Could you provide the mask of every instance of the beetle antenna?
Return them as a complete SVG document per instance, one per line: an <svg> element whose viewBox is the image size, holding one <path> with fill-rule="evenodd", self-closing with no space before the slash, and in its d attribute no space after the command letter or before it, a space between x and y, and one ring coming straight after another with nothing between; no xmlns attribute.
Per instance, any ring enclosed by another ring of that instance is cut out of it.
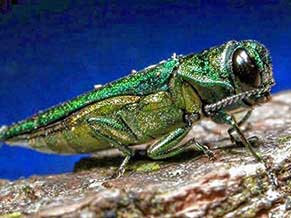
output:
<svg viewBox="0 0 291 218"><path fill-rule="evenodd" d="M227 97L215 103L206 105L204 108L204 111L207 116L210 116L214 114L218 111L222 109L227 107L245 99L247 99L252 96L259 96L263 93L270 91L270 90L269 86L268 88L264 88L256 89L248 91L234 95Z"/></svg>

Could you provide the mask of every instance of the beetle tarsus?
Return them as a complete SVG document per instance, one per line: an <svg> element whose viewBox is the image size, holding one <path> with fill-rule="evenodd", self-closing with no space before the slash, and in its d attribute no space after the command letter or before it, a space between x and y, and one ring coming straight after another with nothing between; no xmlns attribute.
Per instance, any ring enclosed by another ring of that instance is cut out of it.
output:
<svg viewBox="0 0 291 218"><path fill-rule="evenodd" d="M129 155L125 156L125 157L117 171L109 178L111 179L117 179L121 177L125 173L126 167L131 157L132 156Z"/></svg>

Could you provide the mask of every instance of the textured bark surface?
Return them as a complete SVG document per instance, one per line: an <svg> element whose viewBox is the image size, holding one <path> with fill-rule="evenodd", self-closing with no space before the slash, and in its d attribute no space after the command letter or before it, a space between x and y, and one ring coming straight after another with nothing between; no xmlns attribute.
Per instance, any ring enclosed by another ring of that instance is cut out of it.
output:
<svg viewBox="0 0 291 218"><path fill-rule="evenodd" d="M291 217L291 98L291 92L285 92L274 96L272 102L257 108L252 115L246 128L246 136L258 135L262 140L262 144L256 149L262 154L267 164L258 163L245 148L230 148L231 144L227 137L226 126L218 126L209 121L205 121L200 125L195 126L191 134L196 136L199 141L214 149L216 160L211 162L205 157L191 151L185 153L176 158L165 161L152 161L139 154L131 163L123 177L118 179L109 179L121 161L119 154L115 151L100 154L94 158L84 159L77 163L75 173L41 177L35 176L28 179L11 182L0 180L0 210L4 217L80 217L84 218L107 217L254 217ZM212 132L205 131L201 125L211 128Z"/></svg>

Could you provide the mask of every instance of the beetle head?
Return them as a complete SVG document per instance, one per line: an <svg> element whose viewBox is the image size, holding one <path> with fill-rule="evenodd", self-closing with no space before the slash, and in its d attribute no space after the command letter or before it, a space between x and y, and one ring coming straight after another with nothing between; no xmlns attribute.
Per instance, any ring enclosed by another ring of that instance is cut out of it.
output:
<svg viewBox="0 0 291 218"><path fill-rule="evenodd" d="M242 93L254 90L258 90L257 94L255 94L243 100L245 104L251 106L260 103L264 102L270 99L270 89L275 83L273 77L271 58L269 53L267 49L261 44L256 41L250 40L243 41L237 42L232 41L232 45L228 47L229 58L227 63L228 67L231 72L231 79L234 87L237 93Z"/></svg>

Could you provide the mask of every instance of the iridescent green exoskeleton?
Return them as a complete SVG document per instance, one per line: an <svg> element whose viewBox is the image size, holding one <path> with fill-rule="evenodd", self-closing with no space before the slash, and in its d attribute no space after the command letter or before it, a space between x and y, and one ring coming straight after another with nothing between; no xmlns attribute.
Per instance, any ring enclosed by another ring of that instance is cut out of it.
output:
<svg viewBox="0 0 291 218"><path fill-rule="evenodd" d="M131 146L143 143L151 143L147 150L147 155L153 159L164 159L180 153L186 149L192 148L206 154L211 158L212 152L193 138L181 143L190 130L200 119L209 118L218 123L230 124L229 133L231 140L247 147L258 160L262 159L252 148L251 144L245 137L239 127L248 118L253 107L268 100L270 95L270 88L274 83L272 72L271 58L267 49L261 44L252 40L245 41L230 41L220 46L205 50L200 53L183 56L174 56L156 65L149 67L91 91L10 126L2 126L0 133L0 140L10 144L22 144L41 151L61 153L90 153L110 148L117 148L124 154L125 158L119 169L119 175L123 173L125 165L133 155ZM241 121L237 122L233 115L244 110L247 112L245 116Z"/></svg>

